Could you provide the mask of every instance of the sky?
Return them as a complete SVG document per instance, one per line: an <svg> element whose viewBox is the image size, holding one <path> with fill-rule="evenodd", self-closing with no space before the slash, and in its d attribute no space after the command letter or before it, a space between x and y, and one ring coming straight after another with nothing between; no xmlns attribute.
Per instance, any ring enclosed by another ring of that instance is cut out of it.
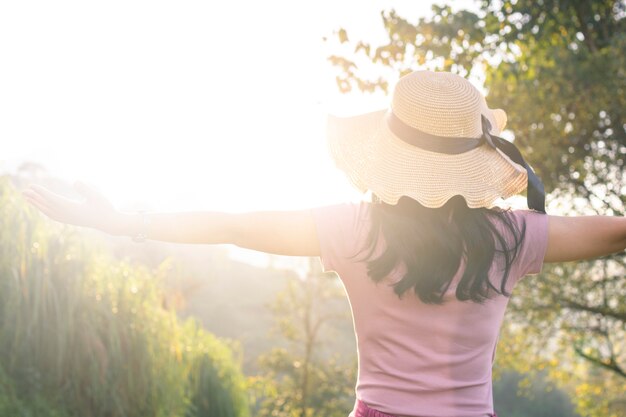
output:
<svg viewBox="0 0 626 417"><path fill-rule="evenodd" d="M387 99L381 95L339 95L334 83L334 70L326 59L331 50L322 40L343 26L353 38L379 43L386 39L379 12L392 8L413 21L429 13L432 1L324 0L301 2L271 0L261 1L119 1L93 2L60 0L56 1L0 1L0 171L11 172L24 161L40 163L52 175L70 182L81 180L96 187L120 209L145 208L153 211L298 209L360 199L327 154L324 133L327 113L353 114L387 107ZM470 7L473 1L454 1L455 8Z"/></svg>
<svg viewBox="0 0 626 417"><path fill-rule="evenodd" d="M385 39L379 12L390 7L414 19L429 12L431 1L390 1L320 0L308 2L268 1L201 2L129 1L88 2L64 0L52 2L0 2L0 170L12 170L23 161L40 162L51 174L72 182L80 179L97 187L119 207L145 206L157 210L215 209L234 211L300 208L358 198L327 156L324 133L326 113L355 113L387 107L387 100L381 96L341 97L333 81L334 70L326 60L330 48L321 40L344 26L353 38L376 42Z"/></svg>

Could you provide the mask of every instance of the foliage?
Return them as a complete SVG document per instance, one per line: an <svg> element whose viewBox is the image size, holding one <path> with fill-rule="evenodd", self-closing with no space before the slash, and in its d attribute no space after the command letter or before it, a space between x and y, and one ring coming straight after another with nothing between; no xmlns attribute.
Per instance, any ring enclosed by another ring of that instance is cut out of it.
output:
<svg viewBox="0 0 626 417"><path fill-rule="evenodd" d="M532 385L524 385L527 381L518 373L509 371L504 373L494 386L494 405L498 414L509 417L572 417L576 416L573 405L567 395L553 386L541 375L537 375L532 381Z"/></svg>
<svg viewBox="0 0 626 417"><path fill-rule="evenodd" d="M363 40L351 40L345 29L338 32L337 43L344 51L328 58L338 69L337 82L340 90L346 92L356 87L362 91L388 90L393 81L405 73L423 68L451 71L478 80L484 73L490 107L503 107L508 113L508 126L514 134L515 141L551 191L551 209L567 214L626 214L626 183L624 177L624 162L626 158L626 70L626 2L614 0L587 2L576 0L477 1L478 12L462 10L455 12L448 6L433 6L433 17L419 18L414 24L392 10L382 12L382 22L388 34L387 44L375 47ZM515 291L507 322L513 325L504 328L498 362L523 371L547 369L548 375L575 394L579 412L592 416L626 415L626 312L622 301L626 292L626 256L620 254L590 263L546 266L541 277L526 278Z"/></svg>
<svg viewBox="0 0 626 417"><path fill-rule="evenodd" d="M4 371L0 368L0 416L41 417L66 417L69 415L60 410L40 395L36 395L26 399L22 399L17 395L13 382Z"/></svg>
<svg viewBox="0 0 626 417"><path fill-rule="evenodd" d="M491 104L505 108L510 115L509 122L518 142L531 153L533 162L551 187L580 182L593 174L589 162L602 157L603 149L615 148L611 164L621 170L626 156L626 135L624 113L626 105L626 79L624 50L626 52L626 4L620 1L589 2L544 0L544 7L538 7L529 1L521 1L498 10L487 9L494 25L503 26L508 33L501 35L503 42L516 50L515 57L486 72ZM622 205L626 201L621 193Z"/></svg>
<svg viewBox="0 0 626 417"><path fill-rule="evenodd" d="M506 108L509 118L509 125L515 133L517 143L533 154L532 160L550 187L558 185L571 175L569 161L581 161L592 152L592 144L600 140L609 140L626 145L623 110L626 101L626 73L625 69L626 31L626 4L617 0L597 2L543 0L539 1L519 0L499 2L482 1L479 13L463 10L453 12L451 7L433 5L433 18L421 18L414 24L397 14L394 10L382 12L383 24L388 34L388 43L375 47L362 40L350 42L346 30L339 30L338 42L345 44L344 55L330 55L329 59L338 69L337 82L341 91L348 92L355 86L363 91L388 90L391 80L414 70L424 68L451 71L464 76L486 73L490 106ZM615 162L623 167L626 150L620 149ZM388 75L368 78L371 73Z"/></svg>
<svg viewBox="0 0 626 417"><path fill-rule="evenodd" d="M0 407L11 407L11 415L111 417L116 416L247 416L248 412L243 379L229 346L202 330L191 320L181 324L174 311L163 308L164 296L159 283L171 267L167 261L154 271L128 262L113 260L103 251L88 243L75 228L48 222L28 208L6 178L0 178L0 252L0 369L4 370Z"/></svg>
<svg viewBox="0 0 626 417"><path fill-rule="evenodd" d="M250 378L257 410L256 415L260 417L270 416L285 417L308 417L321 415L343 417L352 409L354 402L354 386L356 375L356 364L348 365L340 362L337 355L323 356L324 351L321 342L330 336L324 334L325 327L329 327L333 321L346 319L345 304L341 302L345 297L337 279L323 275L315 264L316 260L312 260L311 267L312 271L304 280L294 279L290 280L285 291L279 294L271 307L275 316L278 331L287 343L288 348L277 347L259 358L260 367L267 372L261 377Z"/></svg>
<svg viewBox="0 0 626 417"><path fill-rule="evenodd" d="M620 416L626 411L626 386L624 382L624 364L626 360L626 338L624 309L620 304L626 294L623 259L610 258L606 260L586 262L579 264L565 264L550 266L538 277L527 277L516 289L517 295L512 298L508 313L510 325L504 327L499 350L498 365L503 368L515 369L528 375L545 370L550 378L571 392L581 413L585 415Z"/></svg>
<svg viewBox="0 0 626 417"><path fill-rule="evenodd" d="M205 331L193 320L187 320L184 325L183 332L185 351L190 363L188 367L189 389L189 405L184 417L224 416L243 417L248 415L247 385L239 369L240 357L235 361L232 354L238 350L237 345L221 343L213 336Z"/></svg>

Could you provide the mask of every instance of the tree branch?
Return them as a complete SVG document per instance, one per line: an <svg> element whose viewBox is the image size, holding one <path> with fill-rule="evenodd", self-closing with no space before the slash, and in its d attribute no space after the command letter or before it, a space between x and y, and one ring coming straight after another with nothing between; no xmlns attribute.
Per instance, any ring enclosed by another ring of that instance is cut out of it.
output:
<svg viewBox="0 0 626 417"><path fill-rule="evenodd" d="M614 311L610 309L585 305L573 300L561 297L558 297L558 300L567 308L585 311L616 319L623 322L626 322L626 312Z"/></svg>
<svg viewBox="0 0 626 417"><path fill-rule="evenodd" d="M576 354L589 361L608 370L609 370L626 379L626 371L622 368L616 363L613 357L607 362L602 360L603 359L590 355L586 354L578 347L574 346L574 350Z"/></svg>

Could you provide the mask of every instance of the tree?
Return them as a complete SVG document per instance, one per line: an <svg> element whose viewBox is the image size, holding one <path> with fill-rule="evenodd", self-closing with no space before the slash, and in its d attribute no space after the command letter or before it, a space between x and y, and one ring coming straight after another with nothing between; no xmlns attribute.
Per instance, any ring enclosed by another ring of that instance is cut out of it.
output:
<svg viewBox="0 0 626 417"><path fill-rule="evenodd" d="M382 19L389 38L388 43L375 47L362 40L351 42L345 29L338 30L338 41L349 45L344 55L333 55L328 58L339 70L336 81L340 90L346 93L356 87L362 91L388 90L391 81L413 70L424 68L450 71L466 76L482 72L486 73L490 105L505 108L509 116L509 125L515 133L516 143L533 155L532 159L549 186L559 185L572 175L568 161L583 161L586 156L594 156L592 144L608 140L626 145L623 110L626 103L626 58L623 53L626 49L626 3L614 0L598 2L545 0L537 1L519 0L499 2L482 1L478 13L462 10L454 13L449 6L433 6L434 18L420 18L415 25L392 10L382 12ZM626 150L618 150L615 162L623 167ZM387 74L370 79L361 74ZM577 178L586 172L578 172Z"/></svg>
<svg viewBox="0 0 626 417"><path fill-rule="evenodd" d="M626 183L624 177L624 161L626 157L626 71L626 2L613 0L588 2L579 0L518 1L477 2L478 11L454 11L448 6L433 6L433 18L419 18L414 24L391 9L380 14L389 39L385 44L375 47L363 40L352 41L345 30L338 31L337 41L344 51L328 58L338 68L337 83L340 90L385 91L401 75L420 68L447 70L472 78L485 77L490 107L503 107L508 113L508 127L514 134L516 143L545 182L552 209L564 213L625 215ZM626 385L625 307L623 301L626 290L626 256L619 254L599 261L545 267L542 276L524 280L516 290L510 311L516 325L504 331L499 361L527 370L545 367L551 370L550 375L576 392L580 412L591 415L617 415L625 411Z"/></svg>
<svg viewBox="0 0 626 417"><path fill-rule="evenodd" d="M331 278L321 273L317 259L311 259L310 272L305 279L292 278L288 281L285 291L279 294L271 307L276 319L277 329L286 342L287 347L276 347L259 359L261 368L267 371L266 375L252 379L252 384L256 393L257 411L255 415L262 417L268 416L289 417L334 416L343 417L350 411L354 403L354 384L356 376L356 363L346 364L345 359L329 353L323 346L333 345L329 331L339 322L349 321L344 292L336 276Z"/></svg>

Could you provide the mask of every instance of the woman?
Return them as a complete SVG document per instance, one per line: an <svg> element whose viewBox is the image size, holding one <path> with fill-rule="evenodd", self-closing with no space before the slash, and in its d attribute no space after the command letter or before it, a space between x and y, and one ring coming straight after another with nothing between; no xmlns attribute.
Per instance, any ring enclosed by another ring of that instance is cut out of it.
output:
<svg viewBox="0 0 626 417"><path fill-rule="evenodd" d="M77 189L85 198L83 202L74 202L35 185L23 195L48 216L62 222L99 229L111 234L182 243L228 243L273 254L320 257L325 270L336 270L343 282L351 304L358 346L359 368L354 416L430 416L493 416L491 370L499 329L511 291L522 276L540 272L543 263L582 260L622 251L626 246L626 218L594 216L584 217L562 217L545 215L543 185L513 145L497 136L507 123L504 111L489 109L482 94L466 80L451 73L420 71L404 76L395 88L390 109L351 118L329 120L329 144L334 160L358 189L371 191L374 201L315 208L301 211L232 214L213 212L166 214L130 214L117 212L103 196L79 183ZM527 190L529 210L512 211L494 207L495 201Z"/></svg>

